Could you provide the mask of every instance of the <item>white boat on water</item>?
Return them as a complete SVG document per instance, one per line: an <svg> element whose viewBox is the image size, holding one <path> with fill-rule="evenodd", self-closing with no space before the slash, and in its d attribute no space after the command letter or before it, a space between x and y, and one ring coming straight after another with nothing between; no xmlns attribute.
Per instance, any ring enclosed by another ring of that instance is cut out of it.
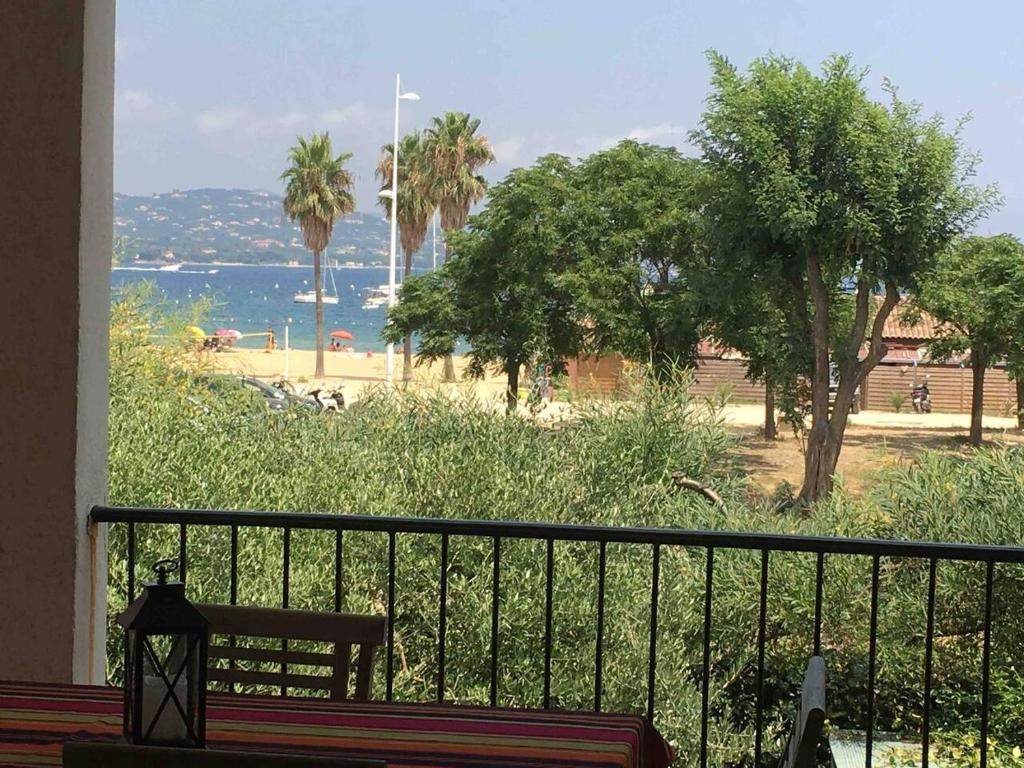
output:
<svg viewBox="0 0 1024 768"><path fill-rule="evenodd" d="M322 300L324 304L336 305L340 302L331 264L330 259L327 259L327 273L330 277L333 289L333 294L327 294L325 284L322 296ZM301 291L294 294L293 299L294 303L315 304L316 300L316 290L309 291ZM326 276L322 280L326 285Z"/></svg>
<svg viewBox="0 0 1024 768"><path fill-rule="evenodd" d="M390 296L389 284L383 284L377 287L371 287L364 289L364 299L363 310L376 309L384 306L388 303ZM400 293L401 284L395 286L396 296Z"/></svg>
<svg viewBox="0 0 1024 768"><path fill-rule="evenodd" d="M316 300L316 291L305 291L303 292L297 292L293 297L293 301L296 303L302 303L313 304ZM326 294L324 294L322 298L324 304L330 304L335 305L339 303L339 297Z"/></svg>

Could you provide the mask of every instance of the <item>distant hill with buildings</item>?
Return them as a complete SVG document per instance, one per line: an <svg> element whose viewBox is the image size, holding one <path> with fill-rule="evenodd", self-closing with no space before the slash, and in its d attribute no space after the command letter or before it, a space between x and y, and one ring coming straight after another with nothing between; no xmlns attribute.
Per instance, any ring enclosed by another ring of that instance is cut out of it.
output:
<svg viewBox="0 0 1024 768"><path fill-rule="evenodd" d="M258 264L312 263L312 255L302 244L301 230L282 213L282 197L263 191L231 189L196 189L175 191L144 196L115 194L115 234L126 238L125 261L190 262L232 262ZM332 241L325 254L335 261L371 265L383 265L388 261L389 226L379 211L352 215L336 223ZM416 261L428 264L430 259L429 242Z"/></svg>

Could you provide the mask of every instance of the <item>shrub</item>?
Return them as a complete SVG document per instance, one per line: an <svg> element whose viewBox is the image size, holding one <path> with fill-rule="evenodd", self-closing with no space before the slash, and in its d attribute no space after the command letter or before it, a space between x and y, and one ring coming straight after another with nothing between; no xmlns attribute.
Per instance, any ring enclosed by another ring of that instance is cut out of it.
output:
<svg viewBox="0 0 1024 768"><path fill-rule="evenodd" d="M1018 543L1024 540L1024 451L1006 449L954 457L928 454L917 465L886 469L862 498L839 489L808 516L774 512L778 501L759 497L729 461L735 443L716 410L689 397L687 375L677 372L666 385L633 375L627 395L616 401L580 401L574 420L553 431L475 401L439 395L373 391L341 417L269 413L218 399L191 374L201 359L149 339L173 325L135 296L115 306L111 362L110 500L123 505L273 510L744 530L867 537ZM716 552L712 633L710 754L714 765L749 764L753 743L760 557L758 552ZM658 727L678 745L680 765L696 762L700 730L705 560L703 551L665 547L661 555L657 671ZM885 560L881 575L876 728L912 732L920 727L926 562ZM811 643L815 594L813 556L774 552L769 562L769 622L765 655L766 753L777 756ZM966 729L978 723L982 570L977 565L942 564L938 586L934 728ZM603 705L610 710L642 711L646 700L651 552L646 546L608 546ZM537 707L541 703L545 549L542 542L507 541L502 544L499 704ZM829 667L831 720L839 726L863 726L866 718L870 561L836 555L827 559L822 642ZM454 536L450 545L448 575L447 700L482 703L488 701L492 542ZM429 700L435 696L439 553L438 539L411 535L396 538L396 699ZM555 546L553 700L566 709L592 707L596 624L596 547L560 542ZM1013 665L1024 657L1024 636L1017 608L1024 586L1021 569L999 568L995 594L998 621L993 638L993 736L1019 744L1024 726L1012 708L1024 699ZM328 611L333 605L334 535L326 532L294 531L291 542L290 605ZM387 536L354 533L345 535L344 609L359 612L385 612ZM282 580L282 531L244 528L239 536L239 602L279 606ZM229 530L195 528L189 532L189 592L196 600L227 601ZM139 578L147 564L177 551L177 528L139 525L137 529ZM110 537L110 614L126 604L125 526L113 526ZM724 510L673 486L674 471L709 484L725 498ZM118 634L110 632L110 677L119 678ZM382 691L383 664L378 665L376 691Z"/></svg>
<svg viewBox="0 0 1024 768"><path fill-rule="evenodd" d="M901 392L892 392L889 396L889 402L896 413L900 413L907 401L907 398L905 394Z"/></svg>

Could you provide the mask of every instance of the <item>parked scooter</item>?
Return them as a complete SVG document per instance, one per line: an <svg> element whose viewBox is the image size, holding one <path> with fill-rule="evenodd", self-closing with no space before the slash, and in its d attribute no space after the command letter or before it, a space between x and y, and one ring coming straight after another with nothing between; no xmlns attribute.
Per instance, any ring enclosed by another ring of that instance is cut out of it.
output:
<svg viewBox="0 0 1024 768"><path fill-rule="evenodd" d="M345 402L343 393L338 389L333 390L319 389L308 391L308 394L320 407L322 411L338 413L345 409Z"/></svg>
<svg viewBox="0 0 1024 768"><path fill-rule="evenodd" d="M916 413L931 413L932 407L927 381L920 384L912 387L911 400L913 408Z"/></svg>

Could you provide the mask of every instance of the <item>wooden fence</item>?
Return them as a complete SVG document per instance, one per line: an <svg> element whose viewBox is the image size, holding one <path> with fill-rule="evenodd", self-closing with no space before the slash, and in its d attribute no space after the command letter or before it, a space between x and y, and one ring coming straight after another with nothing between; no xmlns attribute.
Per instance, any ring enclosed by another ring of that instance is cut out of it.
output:
<svg viewBox="0 0 1024 768"><path fill-rule="evenodd" d="M909 409L911 387L927 378L934 411L969 414L973 387L970 367L953 364L921 364L915 367L905 362L879 364L869 375L861 390L863 408L867 410L892 411L890 397L895 391L906 395L905 409ZM721 386L731 387L731 399L736 402L763 402L764 386L746 378L744 360L702 357L694 376L693 393L702 396L712 396ZM570 384L579 393L611 393L620 386L625 364L620 355L569 362ZM984 404L989 414L1008 415L1015 413L1016 403L1015 385L1002 366L986 371Z"/></svg>

